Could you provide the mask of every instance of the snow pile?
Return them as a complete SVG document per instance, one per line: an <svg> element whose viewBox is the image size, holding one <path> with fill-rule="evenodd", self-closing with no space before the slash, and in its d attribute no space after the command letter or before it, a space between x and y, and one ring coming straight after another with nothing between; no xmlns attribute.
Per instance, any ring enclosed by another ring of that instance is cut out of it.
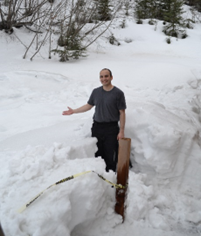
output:
<svg viewBox="0 0 201 237"><path fill-rule="evenodd" d="M6 187L2 187L2 197L7 196L5 203L9 204L11 210L10 214L2 207L1 209L3 216L9 215L8 226L12 225L15 228L4 229L11 235L22 235L26 232L26 235L68 235L76 225L85 220L94 218L99 210L103 207L103 203L111 202L105 200L107 196L114 199L114 191L110 192L106 195L108 187L103 182L99 182L99 178L94 174L91 173L79 178L72 180L46 191L44 195L40 197L36 205L31 206L21 214L16 212L18 208L27 202L43 189L59 180L69 176L74 172L79 173L83 171L93 170L95 166L98 173L102 174L104 169L104 163L101 158L97 159L83 158L93 156L95 150L90 148L95 147L96 139L89 138L87 142L75 147L62 146L62 144L54 144L54 146L48 149L43 146L39 146L34 148L29 147L16 155L12 153L6 157L11 162L8 162L8 171L4 176L4 180L6 174ZM17 202L13 202L13 195L19 200ZM16 227L16 218L18 221ZM76 157L80 157L79 161Z"/></svg>

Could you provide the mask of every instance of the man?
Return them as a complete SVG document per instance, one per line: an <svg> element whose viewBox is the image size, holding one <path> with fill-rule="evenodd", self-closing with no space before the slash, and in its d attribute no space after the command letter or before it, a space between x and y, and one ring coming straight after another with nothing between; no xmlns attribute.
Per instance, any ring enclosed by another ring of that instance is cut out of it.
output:
<svg viewBox="0 0 201 237"><path fill-rule="evenodd" d="M87 103L81 107L76 109L73 109L69 107L67 111L63 111L63 115L70 115L76 113L80 113L85 112L89 110L95 105L95 112L93 118L94 121L92 127L92 137L96 137L98 141L97 144L98 150L95 155L96 157L101 156L105 160L106 166L106 171L112 170L116 172L116 166L118 159L118 139L124 138L125 118L125 114L126 104L124 94L121 90L111 84L113 79L112 72L108 69L105 68L100 71L100 81L103 85L93 90L91 95ZM118 121L120 121L120 128L118 125Z"/></svg>

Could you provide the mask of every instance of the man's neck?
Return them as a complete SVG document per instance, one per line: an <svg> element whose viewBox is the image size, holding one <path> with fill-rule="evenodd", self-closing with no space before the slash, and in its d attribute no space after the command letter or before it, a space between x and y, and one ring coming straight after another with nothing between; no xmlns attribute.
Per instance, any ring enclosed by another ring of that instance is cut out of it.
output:
<svg viewBox="0 0 201 237"><path fill-rule="evenodd" d="M105 91L109 91L113 89L114 87L112 84L111 85L105 86L103 86L103 88Z"/></svg>

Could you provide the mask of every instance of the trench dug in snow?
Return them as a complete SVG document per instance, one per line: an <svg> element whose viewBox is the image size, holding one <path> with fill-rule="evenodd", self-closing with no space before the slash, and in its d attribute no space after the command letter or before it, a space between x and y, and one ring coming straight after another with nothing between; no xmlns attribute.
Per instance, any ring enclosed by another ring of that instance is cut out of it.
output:
<svg viewBox="0 0 201 237"><path fill-rule="evenodd" d="M75 119L17 134L2 141L0 147L5 149L11 147L13 151L2 151L6 173L2 174L5 182L1 183L3 204L1 210L4 217L2 225L8 227L4 231L10 235L104 235L115 234L130 235L134 233L139 235L156 234L194 234L198 233L201 220L201 212L196 211L201 208L200 183L196 180L201 180L200 141L200 95L200 80L191 80L188 87L178 86L172 89L161 90L164 99L166 94L170 96L175 93L186 93L191 98L188 111L173 105L164 100L160 102L157 97L146 99L143 94L140 98L136 96L137 88L125 89L128 99L127 117L125 134L132 139L131 150L131 159L133 166L129 174L129 184L127 200L126 218L123 226L121 217L114 212L115 198L115 190L93 173L88 174L57 186L49 190L21 214L16 213L16 209L32 198L42 190L57 181L74 174L89 170L94 170L110 181L116 183L116 175L112 172L106 173L104 161L100 158L93 158L96 150L96 139L90 137L91 115L84 119ZM141 88L143 93L153 95L155 91L147 92ZM35 99L38 107L37 94L30 99ZM52 99L58 96L47 93ZM22 149L26 144L31 144L26 149ZM13 225L13 229L8 228Z"/></svg>

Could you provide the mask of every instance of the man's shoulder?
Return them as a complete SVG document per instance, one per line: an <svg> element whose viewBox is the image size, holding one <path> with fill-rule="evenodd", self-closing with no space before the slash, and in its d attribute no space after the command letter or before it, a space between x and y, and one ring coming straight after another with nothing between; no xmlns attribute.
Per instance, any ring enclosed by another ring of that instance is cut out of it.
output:
<svg viewBox="0 0 201 237"><path fill-rule="evenodd" d="M95 88L94 87L93 92L98 92L102 91L102 86L99 87Z"/></svg>
<svg viewBox="0 0 201 237"><path fill-rule="evenodd" d="M102 90L102 86L98 86L100 87L94 88L94 90Z"/></svg>
<svg viewBox="0 0 201 237"><path fill-rule="evenodd" d="M120 89L118 87L114 86L114 91L117 93L124 94L124 92Z"/></svg>

